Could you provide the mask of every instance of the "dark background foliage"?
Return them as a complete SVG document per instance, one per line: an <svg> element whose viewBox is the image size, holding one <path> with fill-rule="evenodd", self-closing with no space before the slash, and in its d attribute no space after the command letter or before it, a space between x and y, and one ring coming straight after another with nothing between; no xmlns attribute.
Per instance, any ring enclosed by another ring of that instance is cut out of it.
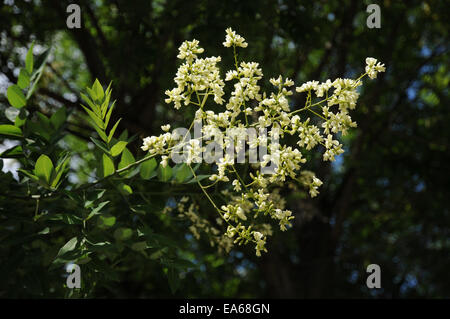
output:
<svg viewBox="0 0 450 319"><path fill-rule="evenodd" d="M164 104L164 91L172 87L177 65L177 48L186 39L198 39L208 55L222 55L224 66L231 65L231 54L222 47L226 28L231 27L246 38L249 47L240 53L243 60L260 62L267 79L282 74L294 79L298 85L302 81L355 76L363 70L365 57L372 56L386 64L386 72L376 80L365 83L354 118L359 124L344 140L346 152L334 163L316 161L312 167L324 182L319 198L309 199L286 189L283 194L296 217L293 228L284 233L276 233L268 244L269 253L258 259L251 248L240 248L221 256L203 240L192 240L186 226L160 217L164 201L177 190L171 185L148 182L133 185L134 193L145 192L151 198L146 217L155 232L165 235L186 258L195 261L197 268L183 273L176 296L195 297L289 297L304 298L327 297L450 297L450 216L448 200L450 196L450 115L448 89L449 81L449 9L447 1L375 1L381 8L381 29L368 29L366 7L373 1L239 1L162 1L152 0L76 1L82 8L82 29L66 28L66 6L73 1L50 0L32 1L4 0L0 6L0 75L3 94L9 82L15 82L24 51L34 39L41 48L53 45L53 50L32 106L49 113L63 104L74 114L81 110L79 93L97 77L103 84L113 80L113 98L118 100L114 121L123 118L119 127L138 137L131 148L134 153L139 153L140 138L159 132L159 125L166 123L182 123L191 115L189 110L176 111ZM35 202L12 198L7 194L19 189L11 175L2 173L0 185L0 292L2 297L36 297L61 296L65 291L51 284L62 281L62 271L50 270L42 260L42 250L51 258L71 235L69 229L61 239L57 231L52 240L29 235L41 230L33 218ZM161 265L153 259L121 249L119 242L117 266L121 269L119 279L93 290L93 297L172 297ZM92 132L79 118L65 128L64 134L74 137L71 146L82 152ZM107 197L118 220L131 213L129 207L143 201L135 195L126 201L110 193ZM366 287L366 266L372 263L380 264L382 271L382 289L370 290ZM40 204L48 211L66 211L77 210L72 201L49 201ZM20 220L21 229L14 238L1 235L15 219ZM86 172L95 166L95 158L83 158ZM151 192L162 192L167 195L151 197ZM206 202L203 208L205 214L212 213ZM0 104L6 107L7 101L2 93ZM74 170L81 180L86 177Z"/></svg>

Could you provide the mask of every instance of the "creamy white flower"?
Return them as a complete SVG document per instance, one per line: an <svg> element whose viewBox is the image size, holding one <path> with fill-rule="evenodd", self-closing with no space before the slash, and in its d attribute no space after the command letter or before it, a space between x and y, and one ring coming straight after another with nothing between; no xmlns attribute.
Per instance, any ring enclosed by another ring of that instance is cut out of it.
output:
<svg viewBox="0 0 450 319"><path fill-rule="evenodd" d="M223 182L227 183L219 193L226 203L218 211L220 218L217 226L229 224L225 234L210 225L209 221L198 214L196 205L187 203L187 196L177 202L176 211L191 221L190 231L198 239L203 232L207 234L211 244L227 251L234 245L253 242L258 256L265 250L266 237L272 234L271 227L265 227L260 216L268 216L277 223L282 231L287 230L294 216L286 207L286 199L278 193L278 185L284 184L295 190L299 182L313 198L317 196L322 182L311 172L304 170L303 165L306 161L302 154L320 145L324 146L323 161L332 161L343 152L342 145L335 136L344 135L350 128L357 127L349 112L356 107L359 94L357 90L362 84L362 78L354 79L338 78L333 81L328 78L325 82L309 81L296 88L296 92L308 92L305 105L295 105L290 97L293 93L293 81L280 75L268 81L274 86L270 92L263 92L259 83L264 75L258 63L236 60L236 69L227 71L223 76L220 68L221 56L198 58L204 51L197 40L184 42L180 47L178 57L183 60L174 77L175 87L166 91L165 103L172 103L177 110L183 105L193 108L194 120L202 123L202 138L180 140L181 135L175 132L169 133L170 125L162 125L163 134L144 138L141 149L159 157L161 166L168 166L169 156L175 145L182 146L184 158L188 165L205 160L203 141L207 147L216 142L223 150L232 147L234 154L223 154L212 167L209 179L214 182L210 186ZM241 170L234 167L235 160L240 151L246 152L246 145L254 149L259 146L268 150L266 154L257 153L258 163L251 163L247 176L240 176ZM229 28L226 32L225 47L247 47L245 39ZM385 66L373 58L367 58L365 70L369 78L376 78L377 74L385 71ZM294 139L299 148L278 143L287 133L291 135L290 140ZM272 174L262 174L261 168L274 163ZM258 132L252 139L246 134L249 127ZM209 187L200 182L202 189L209 192ZM229 85L225 91L225 83Z"/></svg>
<svg viewBox="0 0 450 319"><path fill-rule="evenodd" d="M234 31L230 28L227 28L226 31L226 38L224 43L223 41L223 45L226 47L236 46L239 47L245 48L249 45L245 42L245 39L239 35Z"/></svg>
<svg viewBox="0 0 450 319"><path fill-rule="evenodd" d="M309 81L299 86L301 87L296 87L296 92L304 92L312 90L316 90L318 89L319 83L318 81Z"/></svg>
<svg viewBox="0 0 450 319"><path fill-rule="evenodd" d="M365 70L369 77L369 78L374 79L377 77L377 73L380 72L385 72L385 66L379 62L377 64L377 59L369 57L367 58L366 59L366 65Z"/></svg>
<svg viewBox="0 0 450 319"><path fill-rule="evenodd" d="M199 41L194 39L195 40L189 41L185 41L179 48L179 53L176 58L182 59L186 59L188 63L192 62L197 56L197 54L200 54L204 52L203 48L199 47Z"/></svg>
<svg viewBox="0 0 450 319"><path fill-rule="evenodd" d="M239 181L236 178L232 183L233 187L234 186L233 190L237 192L241 190L241 186Z"/></svg>

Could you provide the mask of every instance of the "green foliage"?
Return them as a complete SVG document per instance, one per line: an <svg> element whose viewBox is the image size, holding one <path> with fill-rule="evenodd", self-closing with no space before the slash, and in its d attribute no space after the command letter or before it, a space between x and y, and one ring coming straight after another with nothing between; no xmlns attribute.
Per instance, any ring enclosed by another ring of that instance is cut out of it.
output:
<svg viewBox="0 0 450 319"><path fill-rule="evenodd" d="M21 108L26 105L26 101L25 97L22 92L20 87L17 85L10 85L12 86L8 87L7 94L8 100L12 106L17 108Z"/></svg>
<svg viewBox="0 0 450 319"><path fill-rule="evenodd" d="M22 136L22 132L20 128L16 126L6 124L2 124L1 126L0 124L0 134L8 136L14 136L18 137Z"/></svg>
<svg viewBox="0 0 450 319"><path fill-rule="evenodd" d="M47 156L43 154L38 159L35 166L34 171L35 174L43 183L50 184L52 175L54 174L54 167L52 162L50 158Z"/></svg>
<svg viewBox="0 0 450 319"><path fill-rule="evenodd" d="M142 179L150 179L152 176L152 174L157 166L158 165L155 159L153 158L150 159L145 161L140 165L140 175Z"/></svg>

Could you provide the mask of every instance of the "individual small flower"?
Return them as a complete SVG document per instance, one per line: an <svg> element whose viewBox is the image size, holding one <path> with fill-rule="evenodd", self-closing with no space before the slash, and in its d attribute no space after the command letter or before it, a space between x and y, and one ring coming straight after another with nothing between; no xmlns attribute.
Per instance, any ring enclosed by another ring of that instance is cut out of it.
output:
<svg viewBox="0 0 450 319"><path fill-rule="evenodd" d="M164 155L161 157L161 161L160 164L162 167L166 167L168 164L169 157Z"/></svg>
<svg viewBox="0 0 450 319"><path fill-rule="evenodd" d="M332 87L333 83L329 78L327 81L322 83L317 86L316 92L315 92L317 97L323 97L324 93L327 92Z"/></svg>
<svg viewBox="0 0 450 319"><path fill-rule="evenodd" d="M229 81L233 79L238 77L238 74L236 70L228 70L226 74L225 81Z"/></svg>
<svg viewBox="0 0 450 319"><path fill-rule="evenodd" d="M161 129L166 132L168 132L169 131L171 126L169 125L171 124L169 124L161 126Z"/></svg>
<svg viewBox="0 0 450 319"><path fill-rule="evenodd" d="M227 28L226 31L226 39L224 43L223 41L223 45L226 47L236 46L239 47L246 48L248 45L243 37L235 33L231 28Z"/></svg>
<svg viewBox="0 0 450 319"><path fill-rule="evenodd" d="M234 187L233 189L237 192L241 190L240 182L237 179L233 181L232 184Z"/></svg>
<svg viewBox="0 0 450 319"><path fill-rule="evenodd" d="M171 90L167 90L166 89L165 94L169 97L165 99L165 102L168 104L172 102L174 102L174 105L175 109L179 109L181 106L181 101L184 100L184 96L182 94L182 89L178 88L175 88Z"/></svg>
<svg viewBox="0 0 450 319"><path fill-rule="evenodd" d="M273 78L272 77L269 81L272 85L276 87L281 86L282 82L282 76L280 75L277 79Z"/></svg>
<svg viewBox="0 0 450 319"><path fill-rule="evenodd" d="M310 196L313 197L317 196L319 192L318 191L318 186L319 188L322 184L322 181L316 177L314 176L311 185L310 183L310 188L309 193L310 191Z"/></svg>
<svg viewBox="0 0 450 319"><path fill-rule="evenodd" d="M256 252L256 256L261 256L261 251L263 251L267 252L265 245L266 242L262 233L255 231L253 232L253 236L256 242L256 248L255 246Z"/></svg>
<svg viewBox="0 0 450 319"><path fill-rule="evenodd" d="M230 225L229 225L227 229L226 235L230 238L233 238L236 233L236 228Z"/></svg>
<svg viewBox="0 0 450 319"><path fill-rule="evenodd" d="M247 221L247 216L246 218L244 211L241 207L238 207L236 211L236 215L241 219L245 221L246 219Z"/></svg>

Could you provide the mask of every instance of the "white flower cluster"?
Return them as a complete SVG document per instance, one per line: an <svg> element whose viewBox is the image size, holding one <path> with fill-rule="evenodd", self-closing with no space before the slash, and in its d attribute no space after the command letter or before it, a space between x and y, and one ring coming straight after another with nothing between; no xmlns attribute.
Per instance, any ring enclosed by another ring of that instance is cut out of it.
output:
<svg viewBox="0 0 450 319"><path fill-rule="evenodd" d="M231 28L227 28L226 31L226 38L224 43L223 41L223 45L226 47L229 47L234 46L239 47L246 48L248 45L243 37L235 33Z"/></svg>
<svg viewBox="0 0 450 319"><path fill-rule="evenodd" d="M365 70L369 77L369 78L374 79L377 77L377 73L381 72L385 72L385 66L379 62L377 62L377 59L371 57L367 57L369 58L366 58L366 66Z"/></svg>
<svg viewBox="0 0 450 319"><path fill-rule="evenodd" d="M201 233L205 234L209 240L210 247L218 246L219 252L229 252L233 246L233 242L227 235L222 233L219 229L211 225L208 219L201 216L198 212L199 206L194 203L189 203L189 197L183 196L179 200L175 209L178 212L178 218L187 219L192 223L189 227L190 231L196 239L200 239ZM166 206L164 210L166 214L174 210L171 206ZM217 224L222 226L223 222L222 219L217 219Z"/></svg>
<svg viewBox="0 0 450 319"><path fill-rule="evenodd" d="M166 132L168 133L163 134L159 136L155 136L147 137L143 139L143 146L141 146L142 151L147 151L151 154L162 154L166 152L169 145L172 140L173 140L172 133Z"/></svg>
<svg viewBox="0 0 450 319"><path fill-rule="evenodd" d="M305 95L305 105L299 106L292 103L294 81L280 76L270 79L275 91L269 93L261 92L259 82L264 76L257 62L237 61L236 47L247 47L246 40L229 28L226 32L225 47L234 47L235 68L226 72L223 79L218 65L221 57L200 58L196 56L204 51L196 40L186 42L181 45L178 57L184 61L176 73L174 89L166 91L166 103L173 103L175 109L192 104L195 108L195 120L202 123L202 139L215 138L207 141L207 147L215 143L226 149L235 138L240 142L233 146L238 150L253 149L260 146L267 147L269 153L261 157L259 164L237 166L235 156L226 153L214 163L202 166L210 169L209 186L198 180L199 186L220 216L220 222L228 225L225 236L219 240L223 246L238 244L254 243L257 255L264 251L267 238L273 231L267 221L275 220L282 232L289 228L294 217L279 192L280 186L293 180L306 189L312 198L318 195L322 181L311 172L302 168L306 162L305 153L319 147L323 152L323 161L334 161L343 151L343 146L338 139L338 134L346 134L348 129L356 127L350 116L350 110L355 108L359 95L357 91L365 74L374 79L378 72L385 72L384 66L372 58L367 58L366 73L356 79L329 79L324 82L310 81L296 87L295 91ZM161 156L161 165L167 165L169 151L177 137L169 133L170 126L162 126L164 134L145 138L142 150ZM205 148L200 139L186 141L186 164L199 163ZM216 233L207 222L197 216L197 210L192 206L184 214L192 223L191 230L195 236L199 236L199 228ZM277 148L268 147L276 140L285 138L285 135L295 136L295 146L282 144ZM269 135L259 135L253 139L246 139L244 132L250 128L260 131L270 131ZM261 167L267 167L275 163L274 174L266 175L260 172ZM207 193L211 187L221 183L220 195ZM230 94L226 99L224 91L225 83L232 83ZM233 139L216 138L233 135ZM211 105L210 96L217 105Z"/></svg>
<svg viewBox="0 0 450 319"><path fill-rule="evenodd" d="M171 90L166 90L165 94L169 97L164 102L169 103L174 102L175 108L179 109L183 101L185 105L196 104L190 100L194 92L196 97L200 92L212 94L216 103L220 104L224 103L222 97L224 94L223 90L224 82L221 78L219 69L216 64L221 61L221 57L213 57L202 59L197 58L197 53L201 53L205 50L199 47L199 42L196 40L184 42L179 49L178 59L187 60L179 68L176 75L175 80L177 87Z"/></svg>

